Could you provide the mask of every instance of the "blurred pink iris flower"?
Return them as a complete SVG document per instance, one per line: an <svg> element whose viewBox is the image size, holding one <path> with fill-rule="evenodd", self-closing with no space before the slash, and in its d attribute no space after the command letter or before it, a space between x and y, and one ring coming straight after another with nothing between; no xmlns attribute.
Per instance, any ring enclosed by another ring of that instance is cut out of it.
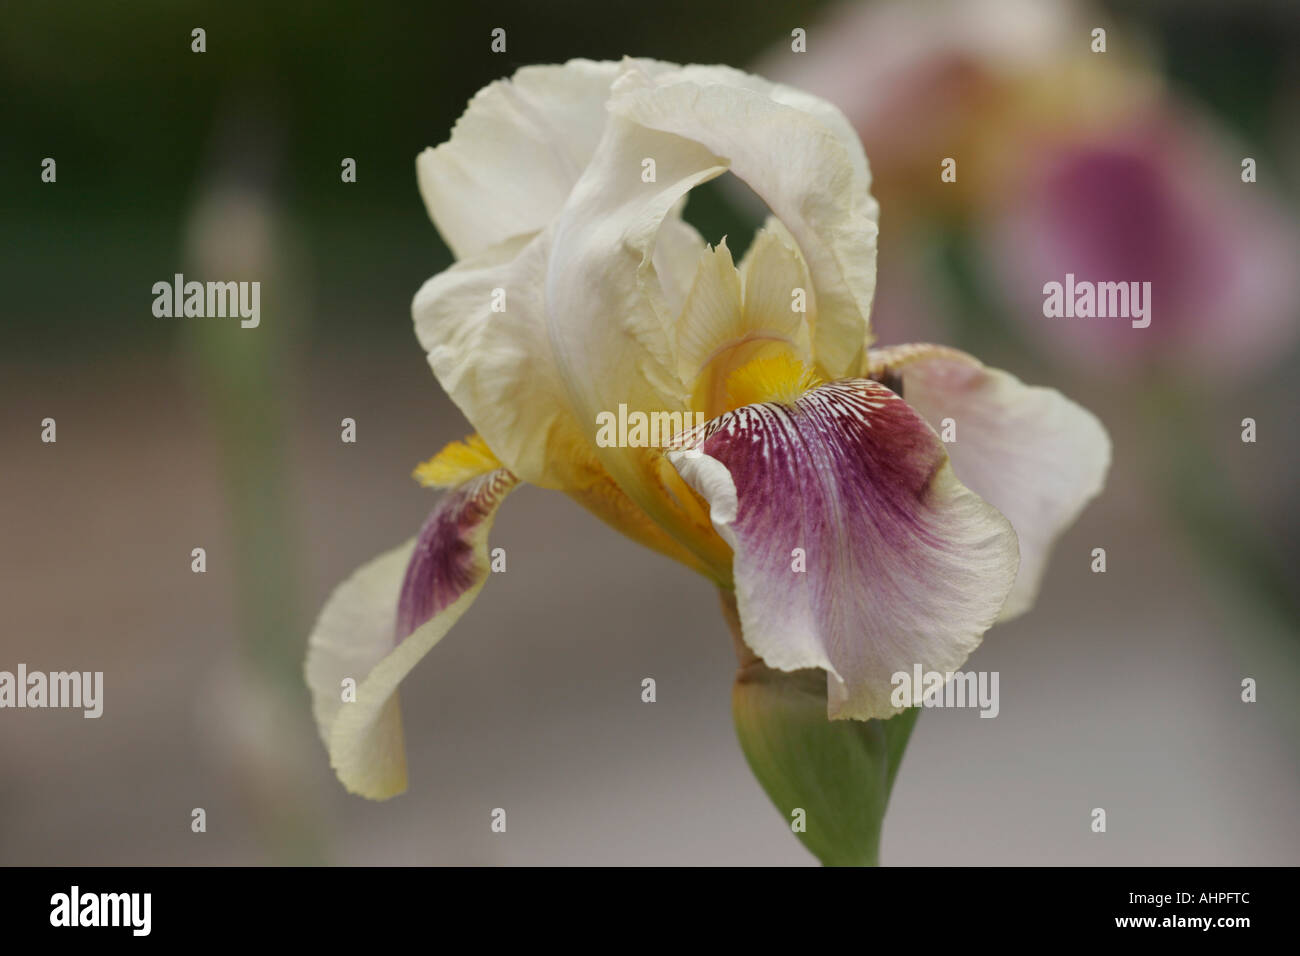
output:
<svg viewBox="0 0 1300 956"><path fill-rule="evenodd" d="M1300 293L1295 264L1300 260L1296 229L1265 184L1242 182L1241 154L1229 154L1225 138L1202 119L1172 106L1128 117L1114 128L1040 144L1023 169L1012 172L989 227L994 240L985 245L993 271L1015 312L1046 345L1063 355L1123 374L1166 363L1179 368L1212 368L1217 376L1241 375L1284 353L1296 336ZM1042 310L1045 283L1063 280L1068 272L1078 281L1150 281L1150 325L1144 329L1114 318L1046 318Z"/></svg>
<svg viewBox="0 0 1300 956"><path fill-rule="evenodd" d="M1124 377L1164 365L1183 372L1211 367L1222 377L1253 373L1285 354L1300 326L1300 234L1262 159L1257 182L1243 182L1242 162L1255 155L1195 108L1166 91L1153 71L1131 52L1146 49L1135 29L1119 28L1124 52L1092 53L1089 42L1095 25L1116 26L1081 4L1009 0L941 1L845 5L809 28L806 55L777 48L759 64L765 73L824 97L842 108L860 134L873 164L883 230L911 231L941 222L959 222L973 233L973 244L1003 305L1045 349L1092 372ZM1121 318L1055 318L1044 315L1045 284L1065 281L1068 274L1078 282L1151 282L1150 325L1140 329ZM913 265L881 261L882 302L933 299L899 290L922 272ZM939 174L944 157L957 159L957 183L943 183Z"/></svg>

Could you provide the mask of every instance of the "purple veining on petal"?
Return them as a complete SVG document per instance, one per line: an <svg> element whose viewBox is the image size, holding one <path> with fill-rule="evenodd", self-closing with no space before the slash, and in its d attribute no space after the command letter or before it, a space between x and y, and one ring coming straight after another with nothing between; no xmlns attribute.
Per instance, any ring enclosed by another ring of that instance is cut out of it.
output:
<svg viewBox="0 0 1300 956"><path fill-rule="evenodd" d="M671 458L688 482L709 501L712 519L733 543L737 600L747 645L771 667L788 670L819 666L828 671L829 716L882 717L898 711L890 701L890 675L918 663L941 672L960 665L996 618L1017 574L1016 538L1007 520L956 480L939 437L907 403L878 382L855 378L824 385L807 392L792 405L771 402L740 407L682 436Z"/></svg>
<svg viewBox="0 0 1300 956"><path fill-rule="evenodd" d="M940 444L910 408L883 384L857 380L828 384L803 396L794 408L776 404L746 405L705 425L705 437L695 447L726 464L735 482L740 506L736 522L739 529L765 521L798 500L805 515L813 515L819 527L849 506L862 507L898 522L881 522L881 531L889 537L891 546L902 546L909 535L929 533L917 519L917 505L924 505L932 475L946 460ZM773 479L783 480L783 486L774 487Z"/></svg>
<svg viewBox="0 0 1300 956"><path fill-rule="evenodd" d="M502 498L518 482L514 475L503 469L498 469L448 491L433 510L422 527L406 570L397 606L394 647L427 621L450 605L483 577L487 571L474 537L486 520L490 520Z"/></svg>

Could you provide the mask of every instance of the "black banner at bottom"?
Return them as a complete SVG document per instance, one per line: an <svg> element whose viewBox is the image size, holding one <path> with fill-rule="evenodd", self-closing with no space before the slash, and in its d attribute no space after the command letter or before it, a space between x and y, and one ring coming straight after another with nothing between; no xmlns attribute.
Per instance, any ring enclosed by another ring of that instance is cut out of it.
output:
<svg viewBox="0 0 1300 956"><path fill-rule="evenodd" d="M6 883L0 903L6 941L65 936L79 943L152 941L213 943L285 938L296 943L340 943L364 932L366 943L414 935L428 942L457 944L469 933L495 943L510 935L574 934L611 943L637 938L698 941L715 933L732 944L752 934L764 936L785 923L805 936L812 916L832 938L841 934L866 944L947 939L958 946L962 932L983 943L1057 935L1183 941L1197 936L1226 943L1261 929L1282 930L1293 874L1289 869L1091 868L794 870L781 874L757 869L621 870L556 869L540 874L529 869L293 868L11 868L0 871Z"/></svg>

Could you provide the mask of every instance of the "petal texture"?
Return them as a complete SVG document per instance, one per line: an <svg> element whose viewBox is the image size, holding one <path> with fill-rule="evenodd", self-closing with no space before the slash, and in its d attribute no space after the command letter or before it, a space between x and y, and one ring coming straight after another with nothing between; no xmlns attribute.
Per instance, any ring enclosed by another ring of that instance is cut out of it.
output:
<svg viewBox="0 0 1300 956"><path fill-rule="evenodd" d="M601 135L610 88L620 69L619 63L574 60L562 65L525 66L511 78L492 83L475 94L445 144L425 150L417 159L418 185L431 218L458 259L474 256L507 239L540 231L558 212L587 163Z"/></svg>
<svg viewBox="0 0 1300 956"><path fill-rule="evenodd" d="M810 323L815 324L815 318L806 300L811 296L811 278L795 241L778 219L770 216L764 227L757 233L740 266L744 287L744 307L751 329L782 337L796 347L801 358L812 359ZM802 298L803 311L796 308L798 298Z"/></svg>
<svg viewBox="0 0 1300 956"><path fill-rule="evenodd" d="M1016 537L1006 519L955 479L941 441L910 407L882 385L866 380L845 380L813 389L792 404L769 403L745 406L711 421L667 454L684 478L709 504L714 527L733 546L736 599L746 644L772 668L788 671L816 667L826 670L830 718L886 718L901 709L890 702L892 675L921 663L924 670L953 671L965 660L995 619L1016 576Z"/></svg>

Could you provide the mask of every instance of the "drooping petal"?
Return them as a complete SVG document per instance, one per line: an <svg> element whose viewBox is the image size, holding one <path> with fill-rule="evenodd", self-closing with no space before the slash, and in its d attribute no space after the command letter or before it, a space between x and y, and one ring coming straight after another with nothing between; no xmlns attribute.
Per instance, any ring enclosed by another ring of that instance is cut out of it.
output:
<svg viewBox="0 0 1300 956"><path fill-rule="evenodd" d="M814 344L817 361L832 377L852 373L870 336L867 318L874 288L878 207L869 192L870 176L860 142L841 112L821 99L724 67L692 67L652 74L633 66L616 81L609 107L613 115L625 117L644 127L676 135L711 152L761 197L794 237L811 273L817 321Z"/></svg>
<svg viewBox="0 0 1300 956"><path fill-rule="evenodd" d="M1007 516L1018 535L1020 547L1020 572L1002 614L1003 620L1020 614L1032 606L1054 539L1076 519L1086 504L1102 489L1112 453L1107 432L1094 415L1051 388L1027 386L1008 373L986 367L973 357L953 349L931 345L906 345L870 351L868 374L881 375L887 371L901 376L904 399L938 431L944 419L953 419L956 440L946 446L958 479Z"/></svg>
<svg viewBox="0 0 1300 956"><path fill-rule="evenodd" d="M497 507L518 480L502 468L474 478L447 493L433 510L417 538L365 565L335 590L325 605L310 638L305 672L312 693L314 716L339 779L349 791L373 799L386 799L406 789L406 766L397 686L421 658L444 636L475 599L489 572L487 538ZM355 701L344 700L343 680L355 681Z"/></svg>
<svg viewBox="0 0 1300 956"><path fill-rule="evenodd" d="M745 643L771 667L786 671L815 667L828 671L828 714L833 718L885 718L902 709L891 702L891 676L920 664L925 671L951 672L965 660L994 621L1016 576L1016 538L1007 519L956 480L940 439L908 405L883 386L866 380L845 380L812 389L792 404L773 402L742 407L709 422L667 455L685 479L709 504L713 524L734 549L735 590Z"/></svg>

